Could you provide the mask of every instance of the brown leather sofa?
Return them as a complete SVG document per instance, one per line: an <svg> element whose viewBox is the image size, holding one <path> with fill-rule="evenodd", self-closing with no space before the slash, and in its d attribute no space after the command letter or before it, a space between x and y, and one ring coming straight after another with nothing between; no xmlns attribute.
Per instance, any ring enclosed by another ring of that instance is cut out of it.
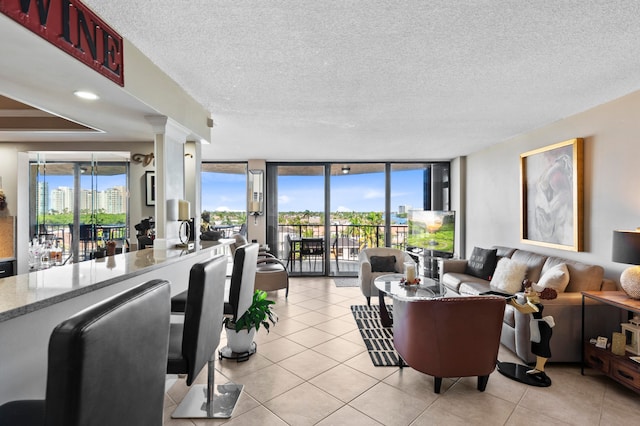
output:
<svg viewBox="0 0 640 426"><path fill-rule="evenodd" d="M505 305L505 299L501 297L484 297L477 297L426 299L421 300L394 298L394 314L393 331L395 348L404 361L415 370L434 376L434 393L440 393L442 377L459 377L478 376L477 388L481 391L485 390L489 376L496 366L500 339L501 326Z"/></svg>
<svg viewBox="0 0 640 426"><path fill-rule="evenodd" d="M604 269L600 266L587 264L567 259L540 254L524 250L500 246L495 246L498 258L505 257L527 265L526 278L536 283L546 271L558 264L565 263L569 272L570 280L565 292L559 293L556 299L543 301L544 315L552 316L555 321L551 343L551 362L580 362L582 346L582 300L581 291L596 290L618 290L614 281L603 279ZM501 343L526 363L535 362L535 355L530 352L530 314L522 314L511 306L506 305L502 328ZM467 260L445 259L440 263L440 275L442 283L448 290L460 295L475 295L495 289L491 287L490 282L465 273ZM609 337L612 330L618 330L621 322L620 311L609 306L600 305L587 299L588 306L585 321L586 338L601 336ZM525 303L524 296L518 292L518 302Z"/></svg>

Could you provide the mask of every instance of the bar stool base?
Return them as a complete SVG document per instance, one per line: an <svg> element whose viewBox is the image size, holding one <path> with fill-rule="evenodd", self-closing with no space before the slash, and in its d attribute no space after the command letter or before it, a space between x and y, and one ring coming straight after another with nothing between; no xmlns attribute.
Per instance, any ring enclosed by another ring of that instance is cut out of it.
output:
<svg viewBox="0 0 640 426"><path fill-rule="evenodd" d="M242 385L231 383L216 386L212 401L207 404L207 385L193 385L188 393L172 415L171 418L230 418L244 386Z"/></svg>

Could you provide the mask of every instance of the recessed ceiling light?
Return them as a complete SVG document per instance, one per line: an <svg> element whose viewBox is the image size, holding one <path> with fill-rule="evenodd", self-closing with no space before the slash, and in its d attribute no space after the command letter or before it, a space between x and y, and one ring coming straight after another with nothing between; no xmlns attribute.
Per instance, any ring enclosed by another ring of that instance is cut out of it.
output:
<svg viewBox="0 0 640 426"><path fill-rule="evenodd" d="M99 96L94 93L86 91L76 91L75 90L74 95L82 99L89 100L95 100L99 99Z"/></svg>

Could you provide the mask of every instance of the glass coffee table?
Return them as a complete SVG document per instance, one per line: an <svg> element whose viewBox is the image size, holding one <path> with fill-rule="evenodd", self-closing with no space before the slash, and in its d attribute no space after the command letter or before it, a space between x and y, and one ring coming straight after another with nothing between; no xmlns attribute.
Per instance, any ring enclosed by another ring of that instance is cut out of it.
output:
<svg viewBox="0 0 640 426"><path fill-rule="evenodd" d="M444 297L446 293L446 288L437 280L420 276L420 284L408 285L402 282L406 275L401 274L387 274L379 277L374 280L374 284L379 292L379 304L381 324L385 327L391 327L393 323L386 307L384 296L390 296L400 298L406 300L411 300L430 299Z"/></svg>

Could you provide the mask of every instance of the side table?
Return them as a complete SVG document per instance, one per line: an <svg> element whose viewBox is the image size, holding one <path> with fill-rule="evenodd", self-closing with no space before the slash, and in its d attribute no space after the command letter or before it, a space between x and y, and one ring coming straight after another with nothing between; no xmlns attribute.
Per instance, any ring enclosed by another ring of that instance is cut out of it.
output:
<svg viewBox="0 0 640 426"><path fill-rule="evenodd" d="M586 342L585 331L585 297L611 306L614 306L631 313L640 314L640 300L632 299L624 291L582 291L582 351L581 374L584 375L584 369L585 365L598 370L627 387L637 392L640 392L640 364L633 361L627 355L623 356L613 354L609 349L599 348Z"/></svg>

